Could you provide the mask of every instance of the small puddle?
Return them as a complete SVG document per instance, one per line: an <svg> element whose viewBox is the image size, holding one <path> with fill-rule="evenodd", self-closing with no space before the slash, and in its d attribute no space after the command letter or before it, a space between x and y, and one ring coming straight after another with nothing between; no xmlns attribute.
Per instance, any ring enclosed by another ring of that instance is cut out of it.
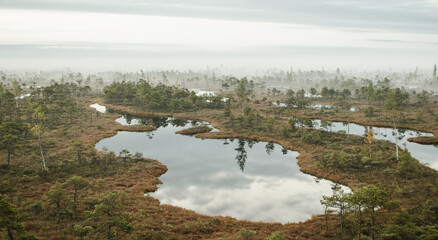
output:
<svg viewBox="0 0 438 240"><path fill-rule="evenodd" d="M97 103L93 104L91 104L90 107L95 108L98 112L105 113L106 113L107 109L106 111L106 107L101 105Z"/></svg>

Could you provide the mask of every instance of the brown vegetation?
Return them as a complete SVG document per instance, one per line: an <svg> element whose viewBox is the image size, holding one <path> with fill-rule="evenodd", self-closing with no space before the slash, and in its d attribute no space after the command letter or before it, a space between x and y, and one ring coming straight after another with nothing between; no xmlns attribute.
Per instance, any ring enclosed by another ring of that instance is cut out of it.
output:
<svg viewBox="0 0 438 240"><path fill-rule="evenodd" d="M407 141L423 144L438 144L438 138L437 136L429 137L424 136L420 137L415 137L406 139L409 140Z"/></svg>
<svg viewBox="0 0 438 240"><path fill-rule="evenodd" d="M53 225L53 219L50 211L38 208L38 203L44 205L45 195L54 183L64 181L71 175L81 175L93 185L87 192L87 196L96 197L108 191L124 191L130 196L123 209L133 217L134 231L130 234L145 238L166 239L172 238L183 239L231 239L237 237L237 232L242 229L250 229L257 232L257 238L264 238L277 231L284 231L289 239L326 239L337 238L333 227L326 233L324 216L316 216L303 223L292 223L286 224L239 221L230 217L221 217L205 216L192 211L169 205L162 205L155 199L143 194L155 191L160 181L158 177L168 169L156 160L147 159L140 161L131 161L126 165L118 158L110 170L103 171L91 163L81 165L73 160L60 163L58 159L74 159L71 149L74 140L80 142L85 146L90 146L85 154L91 157L95 152L93 146L101 139L115 135L119 131L150 131L156 129L151 126L121 126L113 120L120 116L116 114L101 114L87 107L100 99L93 99L82 103L82 107L86 113L87 118L79 119L68 128L57 128L47 132L47 138L53 139L49 161L50 174L40 170L39 163L35 156L36 143L31 143L25 147L15 160L11 169L1 169L2 190L6 200L29 212L26 221L26 229L42 239L78 239L73 233L73 221L67 221L65 216L58 225ZM388 170L375 169L360 174L319 167L317 159L327 153L327 147L307 143L297 138L285 138L281 136L281 128L287 125L287 121L276 117L277 123L270 132L237 132L226 125L226 119L219 110L204 110L190 113L168 114L140 112L130 107L123 106L107 105L115 110L141 116L149 115L164 116L210 122L215 128L219 128L221 132L206 132L208 128L182 130L202 138L240 138L277 143L291 150L299 151L298 163L301 171L346 185L355 190L367 185L377 185L387 190L392 198L401 201L404 207L409 207L427 198L437 199L438 176L435 170L419 165L420 170L425 174L413 179L404 179L396 176L398 165L393 165ZM279 114L263 106L250 105L269 117L282 116L303 116L340 121L345 121L342 115L334 116L319 115L320 111L314 110L300 110L296 112ZM385 115L371 120L363 117L360 113L349 113L348 122L392 127L389 117ZM422 130L436 123L426 122L419 126L411 124L399 125L409 128ZM329 216L330 227L338 224L335 216ZM239 109L233 109L233 115L239 115ZM365 143L356 143L361 148L366 148ZM23 172L28 172L21 176L14 175ZM436 133L436 127L428 129ZM56 170L62 166L64 171ZM428 196L420 194L428 192ZM13 184L11 178L16 180Z"/></svg>
<svg viewBox="0 0 438 240"><path fill-rule="evenodd" d="M177 134L188 135L193 135L203 133L209 132L214 129L213 128L206 126L195 126L190 128L181 130L176 132Z"/></svg>

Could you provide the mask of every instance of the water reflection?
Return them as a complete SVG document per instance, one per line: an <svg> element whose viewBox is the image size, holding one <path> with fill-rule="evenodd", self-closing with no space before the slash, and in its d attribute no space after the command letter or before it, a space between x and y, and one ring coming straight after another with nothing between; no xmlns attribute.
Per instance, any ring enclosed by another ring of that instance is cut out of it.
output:
<svg viewBox="0 0 438 240"><path fill-rule="evenodd" d="M314 120L313 128L318 128L322 130L333 132L340 132L362 136L368 131L372 129L375 134L375 139L386 140L395 143L409 151L413 157L424 163L430 167L438 170L438 152L437 148L431 145L424 145L412 142L406 140L411 137L424 136L433 136L433 134L418 131L402 129L395 129L391 128L379 127L364 126L352 123L334 122L330 122L322 120Z"/></svg>
<svg viewBox="0 0 438 240"><path fill-rule="evenodd" d="M325 180L314 181L314 177L300 172L296 162L297 152L287 150L276 144L263 142L249 141L240 139L206 140L175 134L175 131L184 129L169 118L165 121L160 120L160 126L167 125L156 130L151 140L146 133L128 132L122 131L110 138L104 139L95 145L100 150L104 146L117 153L126 148L131 152L141 152L145 156L157 159L168 167L168 171L160 177L163 184L159 186L159 190L151 195L157 198L163 203L175 205L194 210L203 214L228 216L255 221L285 222L296 222L308 219L313 215L322 213L320 202L322 196L331 194L330 186L332 182Z"/></svg>
<svg viewBox="0 0 438 240"><path fill-rule="evenodd" d="M95 108L98 112L105 113L106 113L107 110L106 107L101 105L97 103L90 105L90 107Z"/></svg>
<svg viewBox="0 0 438 240"><path fill-rule="evenodd" d="M344 106L338 106L319 104L309 104L302 107L306 108L318 110L337 110L335 109L343 110L347 110L352 112L356 112L360 110L359 109L354 107ZM274 102L272 102L270 103L274 106L281 107L288 107L288 104L278 101ZM299 106L292 104L294 105L289 105L289 107L296 108L300 107Z"/></svg>
<svg viewBox="0 0 438 240"><path fill-rule="evenodd" d="M273 143L272 142L268 142L265 147L266 151L267 154L270 155L274 149L275 148Z"/></svg>
<svg viewBox="0 0 438 240"><path fill-rule="evenodd" d="M121 117L116 119L115 121L123 125L131 126L134 125L140 125L153 126L158 129L159 128L164 128L168 126L177 127L186 127L186 128L190 127L199 126L203 125L211 127L211 125L206 122L204 122L193 120L187 120L172 118L165 117L147 116L142 117L133 115L125 114ZM148 132L147 134L149 139L152 139L154 135L154 132ZM216 130L218 129L213 129Z"/></svg>
<svg viewBox="0 0 438 240"><path fill-rule="evenodd" d="M354 107L342 106L325 105L323 104L313 104L309 105L309 109L310 108L318 110L328 110L337 109L348 110L352 112L356 112L360 110L359 109Z"/></svg>
<svg viewBox="0 0 438 240"><path fill-rule="evenodd" d="M287 154L288 153L288 149L287 149L283 147L282 146L282 150L281 150L283 154Z"/></svg>
<svg viewBox="0 0 438 240"><path fill-rule="evenodd" d="M128 114L124 114L123 116L115 120L117 122L123 125L144 125L153 126L157 128L163 127L167 127L169 124L173 126L180 127L184 127L190 123L192 127L199 124L195 121L191 121L179 119L163 117L148 116L144 117L136 116Z"/></svg>
<svg viewBox="0 0 438 240"><path fill-rule="evenodd" d="M238 147L234 149L237 151L237 154L235 158L237 161L237 163L243 173L245 165L245 164L247 157L247 153L245 149L245 142L243 139L239 139L238 143Z"/></svg>

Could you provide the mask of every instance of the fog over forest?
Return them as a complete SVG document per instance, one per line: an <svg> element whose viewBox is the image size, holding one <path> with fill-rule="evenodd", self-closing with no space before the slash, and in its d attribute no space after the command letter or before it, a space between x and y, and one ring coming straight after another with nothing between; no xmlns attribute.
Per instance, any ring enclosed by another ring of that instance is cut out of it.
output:
<svg viewBox="0 0 438 240"><path fill-rule="evenodd" d="M141 70L130 72L117 71L85 72L79 72L68 69L63 69L46 71L38 70L0 70L1 82L10 87L15 80L21 85L32 89L37 86L47 86L54 83L69 82L90 87L99 90L115 81L121 82L145 80L154 85L161 83L191 89L197 89L205 91L212 91L218 93L234 89L225 86L234 80L245 78L259 86L260 92L266 94L267 90L275 89L279 91L279 95L285 94L288 89L296 91L302 89L306 91L314 87L318 91L325 87L341 90L346 88L352 91L361 87L366 87L371 83L378 86L386 81L390 81L390 87L405 89L409 91L420 91L424 90L432 94L438 94L438 80L436 76L436 66L432 66L429 71L422 71L418 69L408 72L386 71L350 71L338 69L331 71L322 69L316 70L305 70L290 68L286 70L276 69L250 71L245 69L208 68L196 71L188 70Z"/></svg>

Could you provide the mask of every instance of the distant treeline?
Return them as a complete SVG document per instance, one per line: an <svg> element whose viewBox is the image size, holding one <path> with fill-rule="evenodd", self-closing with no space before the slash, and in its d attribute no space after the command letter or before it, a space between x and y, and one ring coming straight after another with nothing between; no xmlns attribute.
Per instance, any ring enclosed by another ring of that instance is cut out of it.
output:
<svg viewBox="0 0 438 240"><path fill-rule="evenodd" d="M175 86L167 86L161 83L155 85L155 86L142 79L137 82L114 82L110 85L104 88L104 98L107 103L116 104L129 105L138 107L143 110L154 111L176 112L191 111L204 108L219 109L224 107L224 102L222 101L222 97L209 95L197 96L196 93L185 88L179 88Z"/></svg>

